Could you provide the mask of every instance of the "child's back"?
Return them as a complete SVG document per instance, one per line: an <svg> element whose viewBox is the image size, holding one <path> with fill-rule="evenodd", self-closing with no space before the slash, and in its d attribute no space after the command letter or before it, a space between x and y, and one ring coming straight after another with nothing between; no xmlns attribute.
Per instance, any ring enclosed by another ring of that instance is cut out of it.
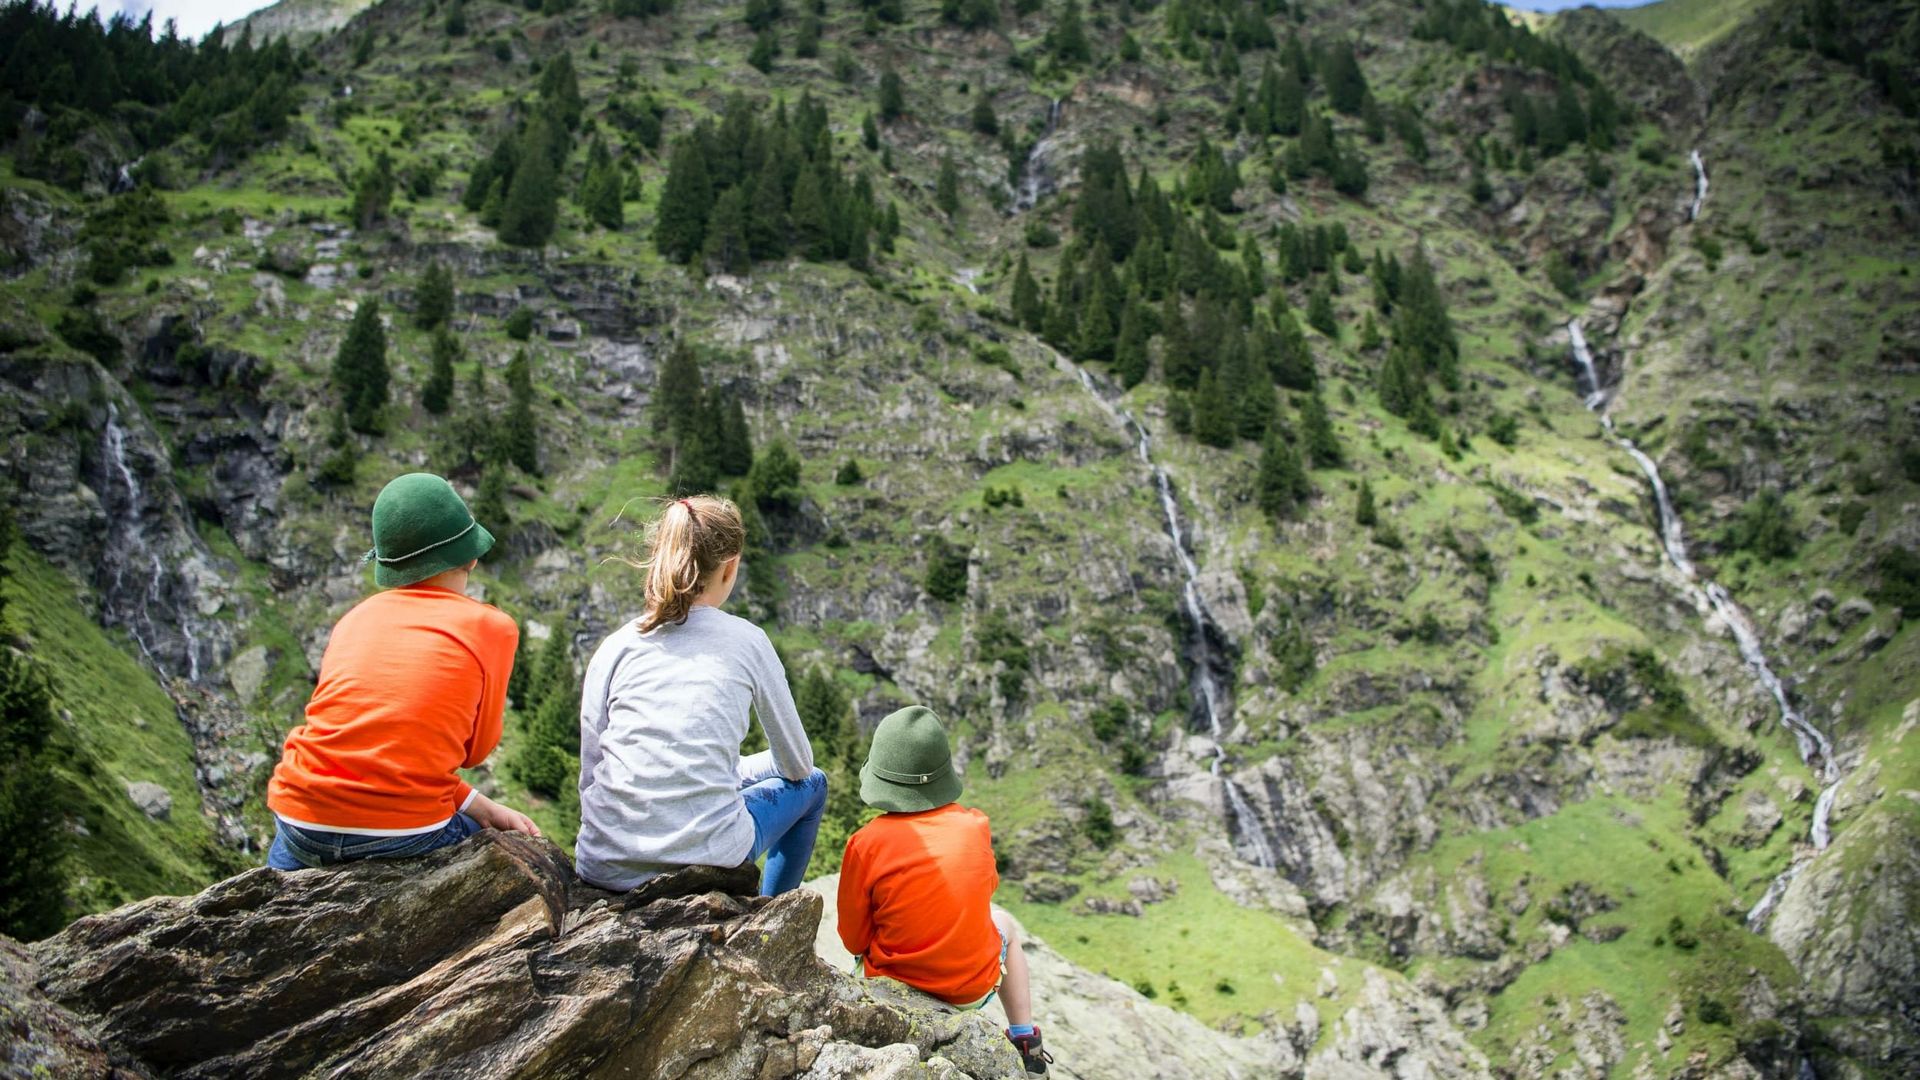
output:
<svg viewBox="0 0 1920 1080"><path fill-rule="evenodd" d="M499 741L506 686L518 638L514 620L495 608L443 588L413 586L375 593L348 612L336 625L323 658L319 683L307 709L307 723L293 731L267 793L270 807L286 821L332 829L406 830L444 823L462 808L470 789L452 769L479 764Z"/></svg>
<svg viewBox="0 0 1920 1080"><path fill-rule="evenodd" d="M980 999L998 983L1001 941L991 917L991 898L999 883L987 816L978 810L952 803L920 813L887 813L863 826L849 840L843 860L840 917L842 927L870 926L870 938L855 953L864 953L868 975L893 977L950 1002L963 1003Z"/></svg>
<svg viewBox="0 0 1920 1080"><path fill-rule="evenodd" d="M990 903L999 881L987 815L958 804L961 789L944 726L925 706L908 706L884 718L874 731L861 778L861 801L884 812L848 838L838 891L838 933L846 950L862 958L867 975L890 977L947 1002L969 1008L983 1007L992 994L1000 994L1009 1022L1007 1033L1029 1074L1044 1074L1052 1060L1032 1019L1031 982L1013 919Z"/></svg>
<svg viewBox="0 0 1920 1080"><path fill-rule="evenodd" d="M748 859L756 828L739 794L739 746L748 733L750 706L767 731L774 764L782 776L805 778L813 768L810 744L785 690L785 674L768 636L754 624L709 605L689 609L682 622L643 632L631 621L609 635L589 664L584 683L580 789L581 825L576 844L577 871L585 880L608 888L631 889L658 872L685 865L735 865Z"/></svg>
<svg viewBox="0 0 1920 1080"><path fill-rule="evenodd" d="M458 842L483 827L539 834L532 821L476 792L456 771L481 765L499 741L518 635L515 622L499 610L464 595L470 573L494 542L447 480L428 473L399 476L382 489L372 513L374 578L381 591L357 604L333 628L304 724L290 732L266 794L277 825L267 865L286 871L365 859L410 857Z"/></svg>

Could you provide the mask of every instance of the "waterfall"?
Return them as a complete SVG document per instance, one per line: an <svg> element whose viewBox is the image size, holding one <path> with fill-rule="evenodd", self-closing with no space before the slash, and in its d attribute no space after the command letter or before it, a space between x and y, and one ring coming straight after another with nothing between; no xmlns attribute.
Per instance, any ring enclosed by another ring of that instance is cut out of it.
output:
<svg viewBox="0 0 1920 1080"><path fill-rule="evenodd" d="M1690 151L1689 159L1696 175L1695 196L1689 210L1689 221L1697 220L1707 196L1709 183L1702 156L1697 148Z"/></svg>
<svg viewBox="0 0 1920 1080"><path fill-rule="evenodd" d="M1150 471L1163 514L1165 529L1172 542L1184 578L1180 601L1188 632L1187 651L1191 667L1190 690L1207 724L1214 748L1209 772L1221 785L1228 808L1228 833L1238 855L1263 868L1276 869L1280 862L1265 826L1235 780L1226 774L1225 721L1232 711L1223 675L1231 675L1231 665L1214 641L1215 635L1225 637L1208 609L1198 586L1199 571L1168 472L1153 460L1151 435L1131 412L1116 407L1089 371L1054 351L1056 363L1073 373L1106 414L1133 437L1138 458Z"/></svg>
<svg viewBox="0 0 1920 1080"><path fill-rule="evenodd" d="M1064 100L1055 98L1050 103L1046 124L1041 136L1035 143L1023 163L1013 206L1015 214L1030 210L1043 198L1055 190L1055 185L1047 167L1047 156L1053 150L1054 138Z"/></svg>
<svg viewBox="0 0 1920 1080"><path fill-rule="evenodd" d="M1830 815L1839 778L1830 740L1791 704L1784 685L1771 666L1753 621L1721 584L1710 580L1701 585L1697 569L1688 556L1684 529L1656 463L1631 441L1617 433L1610 417L1598 410L1606 399L1595 378L1593 360L1577 318L1566 325L1575 360L1594 389L1587 399L1588 408L1597 412L1608 437L1629 454L1646 477L1655 499L1658 531L1665 556L1683 580L1686 591L1697 607L1712 610L1731 631L1742 659L1774 700L1782 726L1793 734L1800 758L1824 787L1815 803L1810 839L1815 851L1824 850L1830 842ZM1748 925L1757 932L1763 928L1775 904L1805 863L1797 860L1774 881L1749 914ZM1695 208L1705 196L1706 179L1696 151L1694 157L1700 179Z"/></svg>
<svg viewBox="0 0 1920 1080"><path fill-rule="evenodd" d="M175 628L156 622L153 609L159 604L164 612L168 582L167 560L148 538L145 521L150 507L147 492L131 467L127 450L127 431L121 421L117 403L109 402L104 447L122 506L107 508L110 517L119 519L110 534L108 563L112 568L112 578L102 597L104 609L127 631L151 666L163 674L177 673L176 659L163 638L176 630L180 636L180 651L189 681L199 682L201 644L194 632L191 616L182 608ZM142 580L129 586L129 568L137 568Z"/></svg>

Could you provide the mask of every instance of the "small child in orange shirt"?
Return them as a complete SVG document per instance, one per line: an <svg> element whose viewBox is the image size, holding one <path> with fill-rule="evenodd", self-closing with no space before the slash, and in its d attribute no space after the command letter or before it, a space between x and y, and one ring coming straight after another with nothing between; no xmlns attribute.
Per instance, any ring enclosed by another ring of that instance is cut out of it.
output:
<svg viewBox="0 0 1920 1080"><path fill-rule="evenodd" d="M999 994L1010 1025L1006 1032L1030 1074L1045 1074L1051 1060L1033 1023L1029 974L1011 916L990 904L999 882L988 819L981 811L957 805L962 786L952 766L946 731L934 713L921 706L909 706L886 717L875 730L868 760L861 772L861 798L885 813L853 833L846 845L838 891L838 932L845 947L863 962L868 977L890 977L951 1004L977 1009Z"/></svg>
<svg viewBox="0 0 1920 1080"><path fill-rule="evenodd" d="M513 618L464 594L469 572L494 541L449 483L435 474L415 473L395 478L378 495L372 513L376 592L353 608L333 628L304 724L291 731L268 788L267 802L277 822L267 865L285 871L367 859L410 857L459 842L484 827L540 835L532 820L478 793L455 770L480 765L497 745L518 636Z"/></svg>

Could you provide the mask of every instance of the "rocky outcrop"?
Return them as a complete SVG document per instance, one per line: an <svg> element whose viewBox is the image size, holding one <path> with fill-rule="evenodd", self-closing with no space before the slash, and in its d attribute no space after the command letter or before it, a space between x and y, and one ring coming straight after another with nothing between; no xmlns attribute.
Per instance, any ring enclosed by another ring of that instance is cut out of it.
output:
<svg viewBox="0 0 1920 1080"><path fill-rule="evenodd" d="M1124 1080L1151 1077L1167 1080L1252 1080L1256 1078L1465 1077L1487 1076L1487 1062L1453 1024L1438 1001L1412 985L1371 968L1362 968L1360 989L1351 1007L1336 1018L1325 1040L1319 1011L1303 1000L1291 1016L1263 1016L1264 1031L1250 1037L1211 1029L1189 1014L1159 1005L1117 980L1085 970L1022 930L1022 950L1027 960L1033 991L1035 1016L1057 1058L1056 1072L1072 1077ZM834 931L837 874L807 884L826 906L814 944L819 956L830 965L845 971L852 961ZM888 980L874 980L875 993L910 994ZM983 1011L1001 1023L1005 1015L997 999Z"/></svg>
<svg viewBox="0 0 1920 1080"><path fill-rule="evenodd" d="M1811 1014L1826 1018L1826 1035L1832 1046L1854 1060L1884 1063L1888 1075L1920 1075L1920 1023L1912 1004L1920 999L1920 792L1903 789L1872 805L1835 838L1833 845L1807 865L1784 891L1768 931L1803 977Z"/></svg>
<svg viewBox="0 0 1920 1080"><path fill-rule="evenodd" d="M769 900L750 895L758 878L752 868L692 869L663 877L629 894L612 894L580 884L562 854L548 842L488 833L423 859L300 873L252 870L189 897L159 897L81 920L59 935L24 950L5 942L1 1011L12 1019L11 1063L64 1076L356 1076L789 1078L872 1077L994 1078L1019 1071L1010 1047L988 1021L917 997L883 997L820 964L812 954L820 902L807 891Z"/></svg>

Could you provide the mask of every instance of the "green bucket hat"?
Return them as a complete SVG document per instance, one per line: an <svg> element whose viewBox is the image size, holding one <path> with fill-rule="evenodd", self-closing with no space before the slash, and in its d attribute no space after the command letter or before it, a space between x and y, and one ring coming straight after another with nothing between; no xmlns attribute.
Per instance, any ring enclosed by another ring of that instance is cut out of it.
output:
<svg viewBox="0 0 1920 1080"><path fill-rule="evenodd" d="M934 809L956 801L961 793L961 781L953 769L947 734L934 712L918 705L901 709L885 717L874 731L868 759L861 771L861 798L865 803L886 812L913 813Z"/></svg>
<svg viewBox="0 0 1920 1080"><path fill-rule="evenodd" d="M375 582L382 589L413 584L448 570L463 566L491 550L495 537L476 521L463 499L445 478L425 472L402 475L386 485L376 499L372 512L373 547L362 560L375 562Z"/></svg>

